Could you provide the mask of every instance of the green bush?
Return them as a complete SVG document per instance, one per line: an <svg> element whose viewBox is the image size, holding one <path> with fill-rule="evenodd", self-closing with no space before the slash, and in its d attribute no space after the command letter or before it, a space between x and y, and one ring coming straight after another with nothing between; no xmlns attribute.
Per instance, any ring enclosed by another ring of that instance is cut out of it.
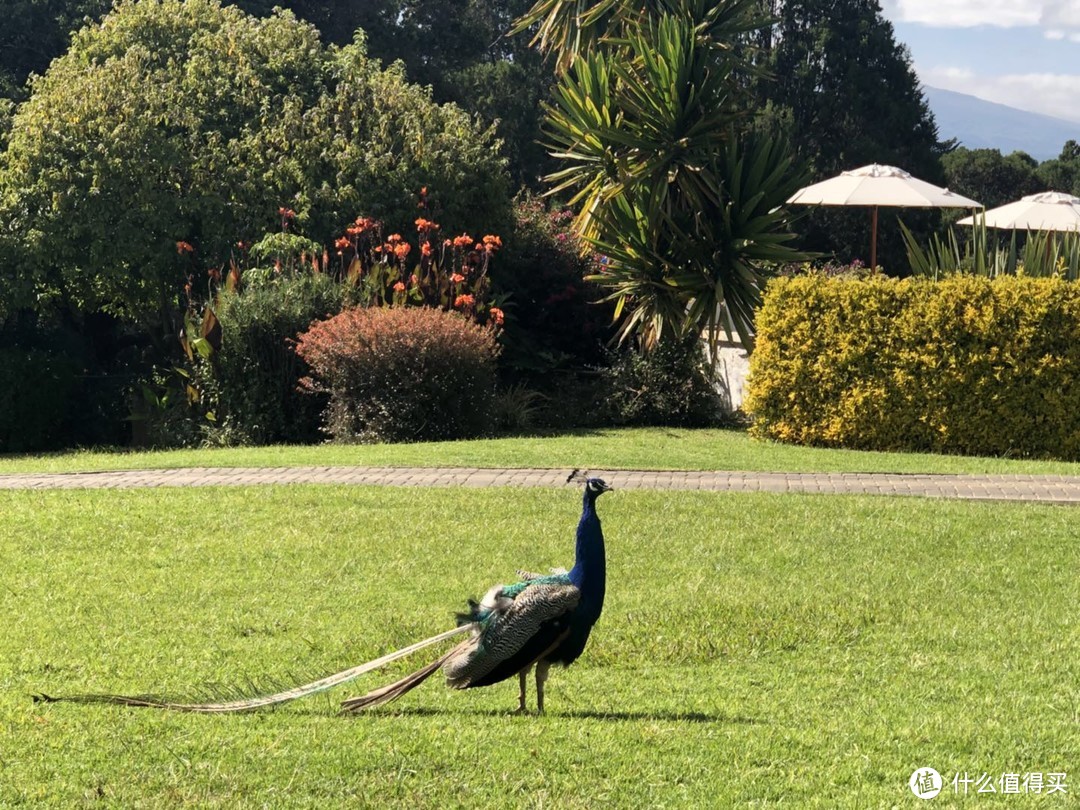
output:
<svg viewBox="0 0 1080 810"><path fill-rule="evenodd" d="M342 287L326 275L305 272L294 276L274 276L253 271L245 274L245 285L240 292L222 291L216 312L222 328L220 350L214 353L210 362L211 388L223 434L233 442L263 444L312 442L319 438L320 416L326 400L298 391L298 381L308 373L307 365L296 355L292 343L296 335L317 320L335 314L341 307Z"/></svg>
<svg viewBox="0 0 1080 810"><path fill-rule="evenodd" d="M871 278L864 280L827 279L817 275L773 280L758 316L758 343L751 362L747 407L754 420L752 431L758 436L803 444L866 449L923 451L1080 459L1080 286L1059 279L952 277L945 280Z"/></svg>
<svg viewBox="0 0 1080 810"><path fill-rule="evenodd" d="M651 352L643 354L632 350L621 352L603 373L606 383L605 405L610 421L617 425L703 427L717 424L721 420L722 408L718 394L711 382L700 339L695 334L680 340L662 340Z"/></svg>
<svg viewBox="0 0 1080 810"><path fill-rule="evenodd" d="M498 349L494 328L479 326L456 313L429 308L350 308L333 317L316 323L298 338L296 353L311 366L312 375L303 382L307 390L330 395L323 428L337 440L386 441L413 441L461 438L489 433Z"/></svg>
<svg viewBox="0 0 1080 810"><path fill-rule="evenodd" d="M68 419L72 396L77 387L76 374L78 370L74 363L63 354L37 349L13 348L0 348L0 452L9 453L48 450L62 447L68 439Z"/></svg>
<svg viewBox="0 0 1080 810"><path fill-rule="evenodd" d="M73 35L71 48L33 82L31 96L12 113L0 110L0 142L7 142L0 166L0 220L18 243L21 256L5 280L27 305L45 311L50 304L87 313L105 310L155 335L171 330L178 294L188 276L226 263L238 240L250 241L274 222L280 207L295 209L296 225L323 243L356 210L381 218L392 231L407 232L417 213L415 196L425 184L434 210L449 233L459 233L466 221L483 233L499 232L509 213L505 169L494 131L455 106L434 104L429 89L408 84L401 65L385 68L367 55L363 36L341 48L323 47L317 30L284 10L260 20L215 0L119 0L107 16Z"/></svg>
<svg viewBox="0 0 1080 810"><path fill-rule="evenodd" d="M504 351L499 363L517 379L524 379L548 392L562 387L562 380L545 379L553 373L599 365L604 362L604 346L613 335L614 305L609 302L597 304L604 292L595 283L583 281L585 276L596 269L595 259L584 251L584 244L571 231L573 212L560 209L550 210L540 198L524 192L515 201L515 224L504 251L491 271L497 295L506 297L509 317L502 340Z"/></svg>

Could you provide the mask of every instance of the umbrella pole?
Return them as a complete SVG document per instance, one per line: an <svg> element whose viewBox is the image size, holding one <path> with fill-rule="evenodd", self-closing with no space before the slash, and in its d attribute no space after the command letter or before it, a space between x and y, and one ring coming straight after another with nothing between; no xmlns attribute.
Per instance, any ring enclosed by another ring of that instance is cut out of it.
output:
<svg viewBox="0 0 1080 810"><path fill-rule="evenodd" d="M871 216L871 241L870 264L870 270L873 271L877 268L876 253L876 248L878 221L878 207L873 205Z"/></svg>

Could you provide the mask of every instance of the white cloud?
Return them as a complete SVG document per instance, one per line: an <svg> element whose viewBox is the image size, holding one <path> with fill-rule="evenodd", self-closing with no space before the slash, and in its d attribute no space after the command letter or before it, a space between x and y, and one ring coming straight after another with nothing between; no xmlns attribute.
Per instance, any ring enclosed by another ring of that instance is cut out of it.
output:
<svg viewBox="0 0 1080 810"><path fill-rule="evenodd" d="M917 70L923 84L976 96L982 99L1067 120L1080 121L1080 75L1074 74L1036 73L977 77L970 69L948 66Z"/></svg>
<svg viewBox="0 0 1080 810"><path fill-rule="evenodd" d="M1044 0L1040 23L1048 27L1071 28L1080 28L1080 0Z"/></svg>
<svg viewBox="0 0 1080 810"><path fill-rule="evenodd" d="M919 23L934 27L971 27L985 25L1000 27L1037 26L1049 9L1059 6L1077 7L1080 3L1074 0L892 0L885 7L897 10L888 16L903 22Z"/></svg>

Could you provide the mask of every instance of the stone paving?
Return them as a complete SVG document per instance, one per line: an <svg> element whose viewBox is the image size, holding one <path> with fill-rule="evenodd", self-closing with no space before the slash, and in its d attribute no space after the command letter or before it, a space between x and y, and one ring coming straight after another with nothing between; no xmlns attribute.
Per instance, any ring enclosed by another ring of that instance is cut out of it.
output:
<svg viewBox="0 0 1080 810"><path fill-rule="evenodd" d="M1080 504L1080 476L1018 475L985 475L699 471L590 470L618 489L694 490L707 491L890 495L1009 501L1030 501L1061 504ZM117 489L155 487L184 487L286 484L336 484L435 487L485 487L490 486L545 487L564 486L569 470L387 467L312 467L232 468L220 467L118 471L60 474L0 474L0 489Z"/></svg>

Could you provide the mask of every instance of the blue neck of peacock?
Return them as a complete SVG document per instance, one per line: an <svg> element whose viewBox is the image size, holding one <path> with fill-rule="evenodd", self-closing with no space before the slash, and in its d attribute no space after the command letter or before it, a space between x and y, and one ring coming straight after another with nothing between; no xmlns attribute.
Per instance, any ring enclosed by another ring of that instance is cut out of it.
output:
<svg viewBox="0 0 1080 810"><path fill-rule="evenodd" d="M604 599L606 584L606 563L604 543L600 520L596 512L595 505L597 494L586 489L582 514L577 529L575 564L569 573L570 581L581 590L581 612L594 618L599 617Z"/></svg>

